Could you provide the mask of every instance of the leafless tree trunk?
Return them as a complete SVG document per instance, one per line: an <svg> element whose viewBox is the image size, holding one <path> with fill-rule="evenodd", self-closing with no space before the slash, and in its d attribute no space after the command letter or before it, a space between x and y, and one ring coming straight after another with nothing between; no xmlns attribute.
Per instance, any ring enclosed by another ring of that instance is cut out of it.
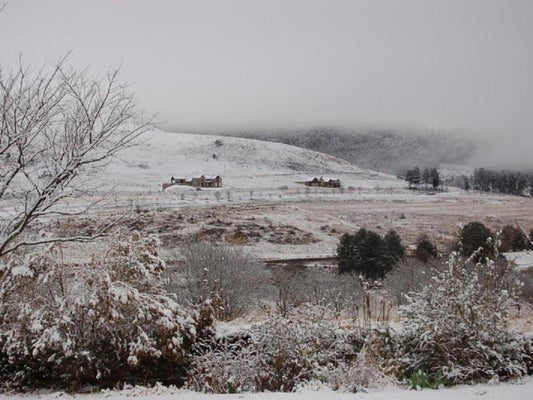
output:
<svg viewBox="0 0 533 400"><path fill-rule="evenodd" d="M30 228L38 221L50 216L73 214L65 205L64 200L79 197L84 194L84 176L95 171L119 151L131 145L137 137L148 129L149 123L137 120L133 96L117 80L118 70L111 71L102 79L92 79L86 71L78 72L67 66L66 59L61 59L54 67L46 66L39 70L26 67L21 63L15 70L6 72L0 69L0 258L5 255L23 246L62 241L84 241L95 237L78 236L64 237L48 235L38 237L28 234Z"/></svg>

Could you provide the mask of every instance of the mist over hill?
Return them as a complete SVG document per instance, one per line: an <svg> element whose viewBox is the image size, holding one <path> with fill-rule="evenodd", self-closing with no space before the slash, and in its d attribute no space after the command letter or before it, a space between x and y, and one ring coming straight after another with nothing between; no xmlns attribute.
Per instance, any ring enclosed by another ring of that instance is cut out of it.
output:
<svg viewBox="0 0 533 400"><path fill-rule="evenodd" d="M415 165L423 167L438 167L439 163L461 164L468 165L478 151L478 146L473 140L456 135L448 134L444 135L435 133L423 134L387 130L348 131L329 128L315 128L315 129L269 132L251 131L227 133L230 135L284 143L328 154L348 161L364 168L395 174L401 173Z"/></svg>

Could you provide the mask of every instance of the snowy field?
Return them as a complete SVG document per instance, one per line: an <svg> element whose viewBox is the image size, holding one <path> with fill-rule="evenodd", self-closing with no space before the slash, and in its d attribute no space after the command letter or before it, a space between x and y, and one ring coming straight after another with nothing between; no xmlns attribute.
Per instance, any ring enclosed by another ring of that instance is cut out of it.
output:
<svg viewBox="0 0 533 400"><path fill-rule="evenodd" d="M0 394L0 398L5 400L38 399L48 400L60 398L67 399L93 400L108 399L122 399L129 398L167 400L173 399L184 400L227 400L231 399L254 400L272 400L276 399L291 400L479 400L502 400L506 399L519 400L531 400L533 396L533 377L526 377L521 382L494 384L495 385L481 384L469 386L458 386L436 390L427 389L418 391L389 386L381 390L364 393L344 393L329 391L304 391L296 393L253 393L217 395L197 393L159 386L154 388L134 387L118 391L104 391L93 394L78 394L72 395L62 392L54 392L46 394L5 395Z"/></svg>
<svg viewBox="0 0 533 400"><path fill-rule="evenodd" d="M428 234L444 249L455 239L459 223L481 220L493 229L515 223L515 219L527 226L533 225L533 199L506 195L468 192L452 187L432 195L408 189L406 183L394 176L367 170L337 158L285 144L238 138L153 131L147 134L138 145L128 149L106 166L104 172L92 177L90 184L101 189L115 187L114 193L91 214L95 221L112 219L119 213L135 210L138 218L151 220L144 229L160 236L165 244L173 245L207 231L236 231L239 225L245 230L258 225L266 229L279 228L288 231L298 227L301 236L307 234L311 240L297 242L269 240L244 241L241 245L260 259L331 257L335 252L340 235L364 227L384 234L391 228L397 230L407 244L413 243L421 232ZM198 190L189 186L172 186L162 193L160 184L170 181L170 176L187 178L202 175L222 175L223 187ZM340 178L343 187L339 189L307 187L300 183L315 176ZM87 198L68 200L67 208L78 210L87 202ZM225 243L224 235L208 239ZM10 204L5 204L1 212L8 213Z"/></svg>
<svg viewBox="0 0 533 400"><path fill-rule="evenodd" d="M351 163L331 156L289 145L248 139L205 135L199 135L153 131L143 136L138 145L125 150L116 161L106 166L105 173L94 177L105 187L116 187L120 192L137 193L156 193L161 191L161 183L170 182L171 176L189 179L194 176L222 176L224 190L248 189L246 190L275 189L282 186L305 189L301 182L314 176L335 177L342 177L344 186L355 184L362 187L373 188L379 183L383 187L401 187L406 186L393 176L359 168ZM180 187L185 190L192 188Z"/></svg>

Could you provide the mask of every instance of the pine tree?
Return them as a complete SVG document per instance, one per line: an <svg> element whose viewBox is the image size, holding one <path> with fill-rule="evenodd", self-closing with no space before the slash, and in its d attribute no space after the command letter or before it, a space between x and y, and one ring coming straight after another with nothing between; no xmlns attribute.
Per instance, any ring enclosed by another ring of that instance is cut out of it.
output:
<svg viewBox="0 0 533 400"><path fill-rule="evenodd" d="M480 222L474 221L465 225L460 232L460 250L462 255L469 257L475 253L473 261L476 262L482 261L483 259L492 257L494 252L493 249L492 232L483 224Z"/></svg>
<svg viewBox="0 0 533 400"><path fill-rule="evenodd" d="M399 260L405 256L405 248L402 244L401 239L397 232L393 228L385 235L384 240L388 249L389 253L394 260Z"/></svg>
<svg viewBox="0 0 533 400"><path fill-rule="evenodd" d="M421 261L426 262L431 258L435 258L439 255L435 244L429 240L429 239L426 235L422 235L417 241L416 252L415 254L417 259Z"/></svg>
<svg viewBox="0 0 533 400"><path fill-rule="evenodd" d="M517 251L521 251L527 249L529 246L529 242L527 237L520 229L510 225L507 225L502 228L499 238L500 240L500 246L499 250L502 252Z"/></svg>
<svg viewBox="0 0 533 400"><path fill-rule="evenodd" d="M374 279L383 278L386 273L391 269L395 259L391 256L385 240L377 233L361 228L355 235L345 234L342 236L337 249L337 256L339 271L340 273L347 272L354 272L359 273L370 279Z"/></svg>
<svg viewBox="0 0 533 400"><path fill-rule="evenodd" d="M430 176L431 183L434 189L437 189L441 183L440 177L438 172L437 169L433 168L431 168L429 172Z"/></svg>
<svg viewBox="0 0 533 400"><path fill-rule="evenodd" d="M427 169L428 168L424 169L422 176L422 180L424 184L424 188L427 189L431 181L430 174L429 170Z"/></svg>
<svg viewBox="0 0 533 400"><path fill-rule="evenodd" d="M415 186L416 187L420 184L421 180L421 175L420 171L418 167L415 167L412 172L412 177L413 183Z"/></svg>

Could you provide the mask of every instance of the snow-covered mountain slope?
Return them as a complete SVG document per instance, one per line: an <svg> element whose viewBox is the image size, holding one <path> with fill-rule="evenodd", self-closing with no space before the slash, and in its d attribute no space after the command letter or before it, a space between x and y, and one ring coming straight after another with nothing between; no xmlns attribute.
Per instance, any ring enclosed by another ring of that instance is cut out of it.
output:
<svg viewBox="0 0 533 400"><path fill-rule="evenodd" d="M246 189L288 187L302 187L301 182L314 176L319 176L340 178L344 186L355 185L359 187L390 186L398 186L397 179L389 175L360 168L346 161L324 154L285 144L240 138L204 135L185 134L160 131L152 131L141 138L139 144L124 151L100 173L95 177L105 188L113 186L120 192L149 192L160 191L162 182L170 182L171 176L189 179L194 176L222 176L224 188Z"/></svg>

